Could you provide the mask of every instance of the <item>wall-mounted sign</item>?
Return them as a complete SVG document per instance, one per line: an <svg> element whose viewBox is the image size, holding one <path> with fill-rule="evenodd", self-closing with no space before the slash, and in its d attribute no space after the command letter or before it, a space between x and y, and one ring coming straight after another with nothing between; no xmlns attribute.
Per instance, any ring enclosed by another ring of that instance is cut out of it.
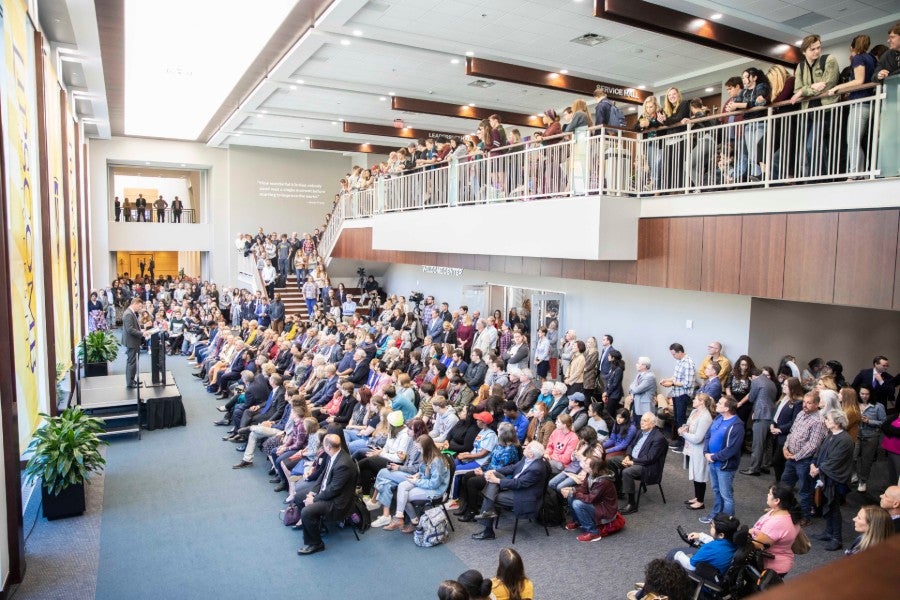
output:
<svg viewBox="0 0 900 600"><path fill-rule="evenodd" d="M464 269L459 268L423 265L423 273L458 277L462 276Z"/></svg>

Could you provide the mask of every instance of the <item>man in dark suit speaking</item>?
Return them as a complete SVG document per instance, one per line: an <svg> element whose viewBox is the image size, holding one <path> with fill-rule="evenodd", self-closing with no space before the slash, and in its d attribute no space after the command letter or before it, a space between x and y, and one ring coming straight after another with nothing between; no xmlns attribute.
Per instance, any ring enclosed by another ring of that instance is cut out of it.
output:
<svg viewBox="0 0 900 600"><path fill-rule="evenodd" d="M322 479L322 483L318 492L310 492L304 501L304 507L301 512L304 546L298 550L298 554L305 555L316 553L326 549L321 537L321 521L322 517L338 520L344 518L350 511L353 505L358 472L357 467L350 454L342 449L340 438L334 434L327 434L323 441L323 448L330 458Z"/></svg>
<svg viewBox="0 0 900 600"><path fill-rule="evenodd" d="M125 371L127 387L132 388L138 387L137 373L137 363L141 345L144 338L143 332L139 325L138 312L142 309L143 303L140 297L133 297L129 306L123 313L123 324L121 341L126 349L126 369Z"/></svg>

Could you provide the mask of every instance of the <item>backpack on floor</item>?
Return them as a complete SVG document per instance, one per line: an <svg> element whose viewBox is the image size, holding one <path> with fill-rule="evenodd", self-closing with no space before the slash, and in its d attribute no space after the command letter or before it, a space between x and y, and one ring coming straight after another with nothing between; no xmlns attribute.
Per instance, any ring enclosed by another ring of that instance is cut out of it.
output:
<svg viewBox="0 0 900 600"><path fill-rule="evenodd" d="M618 511L611 522L601 526L599 529L599 533L602 537L606 537L615 533L624 528L626 522L623 516Z"/></svg>
<svg viewBox="0 0 900 600"><path fill-rule="evenodd" d="M353 507L349 516L348 515L348 520L356 529L360 533L365 533L371 526L371 515L370 511L366 506L362 498L357 494L354 501Z"/></svg>
<svg viewBox="0 0 900 600"><path fill-rule="evenodd" d="M565 522L565 518L563 510L563 505L560 499L560 496L557 491L547 488L544 492L544 497L542 506L537 518L537 522L542 525L549 527L555 527L560 526Z"/></svg>
<svg viewBox="0 0 900 600"><path fill-rule="evenodd" d="M449 541L449 523L445 514L441 506L437 506L425 511L419 520L419 524L414 533L414 543L420 547L432 547Z"/></svg>

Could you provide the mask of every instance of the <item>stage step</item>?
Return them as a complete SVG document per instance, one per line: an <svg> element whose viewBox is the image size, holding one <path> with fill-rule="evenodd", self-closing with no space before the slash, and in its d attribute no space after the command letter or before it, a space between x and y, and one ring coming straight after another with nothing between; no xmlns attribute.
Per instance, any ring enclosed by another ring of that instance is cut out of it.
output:
<svg viewBox="0 0 900 600"><path fill-rule="evenodd" d="M137 434L140 436L141 431L137 424L133 424L129 425L106 427L104 432L98 434L98 437L109 437L133 434Z"/></svg>

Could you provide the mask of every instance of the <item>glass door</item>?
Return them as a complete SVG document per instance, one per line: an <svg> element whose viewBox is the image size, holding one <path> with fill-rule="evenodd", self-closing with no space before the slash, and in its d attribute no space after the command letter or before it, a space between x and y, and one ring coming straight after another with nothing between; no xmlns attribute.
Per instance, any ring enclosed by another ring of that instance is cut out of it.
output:
<svg viewBox="0 0 900 600"><path fill-rule="evenodd" d="M536 348L538 327L544 326L552 330L551 324L555 325L557 335L550 334L551 342L558 343L559 337L564 330L564 304L565 294L557 293L533 292L530 298L530 328L529 332L530 336L531 355L533 358Z"/></svg>

